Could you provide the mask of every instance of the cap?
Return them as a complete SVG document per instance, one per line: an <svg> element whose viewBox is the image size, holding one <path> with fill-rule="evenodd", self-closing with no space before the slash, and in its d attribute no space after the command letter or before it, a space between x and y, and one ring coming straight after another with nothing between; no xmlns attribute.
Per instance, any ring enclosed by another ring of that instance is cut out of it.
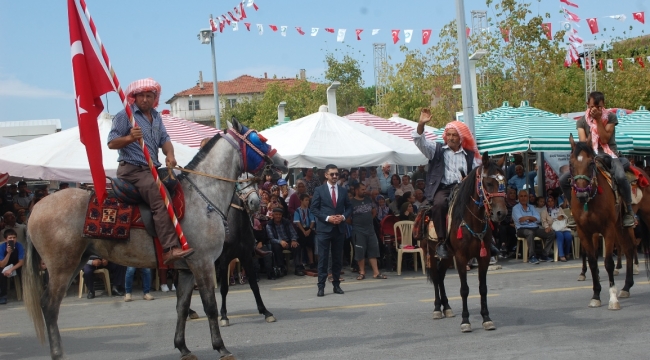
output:
<svg viewBox="0 0 650 360"><path fill-rule="evenodd" d="M279 207L277 207L273 209L272 212L275 213L284 213L284 209Z"/></svg>
<svg viewBox="0 0 650 360"><path fill-rule="evenodd" d="M282 186L287 185L287 181L284 179L280 179L277 181L277 185L280 186Z"/></svg>

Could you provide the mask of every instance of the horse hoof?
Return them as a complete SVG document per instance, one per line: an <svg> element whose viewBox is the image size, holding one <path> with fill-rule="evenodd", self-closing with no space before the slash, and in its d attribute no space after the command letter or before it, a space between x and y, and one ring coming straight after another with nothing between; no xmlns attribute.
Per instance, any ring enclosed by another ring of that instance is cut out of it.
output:
<svg viewBox="0 0 650 360"><path fill-rule="evenodd" d="M443 318L443 315L441 311L434 311L433 314L433 318L434 320L438 320Z"/></svg>
<svg viewBox="0 0 650 360"><path fill-rule="evenodd" d="M630 296L630 292L628 291L621 290L618 296L620 298L629 298Z"/></svg>
<svg viewBox="0 0 650 360"><path fill-rule="evenodd" d="M224 355L219 358L221 360L236 360L235 356L231 354L227 354L229 355Z"/></svg>
<svg viewBox="0 0 650 360"><path fill-rule="evenodd" d="M496 328L493 322L494 321L487 321L482 324L485 331L486 330L495 330Z"/></svg>
<svg viewBox="0 0 650 360"><path fill-rule="evenodd" d="M272 323L277 321L275 317L273 316L269 316L265 318L265 321L268 323Z"/></svg>
<svg viewBox="0 0 650 360"><path fill-rule="evenodd" d="M228 327L229 325L229 320L220 320L220 326L224 327Z"/></svg>
<svg viewBox="0 0 650 360"><path fill-rule="evenodd" d="M639 273L639 269L637 264L634 264L633 270L633 274L636 275L640 274Z"/></svg>
<svg viewBox="0 0 650 360"><path fill-rule="evenodd" d="M614 277L615 276L618 276L619 274L619 272L616 268L613 272Z"/></svg>
<svg viewBox="0 0 650 360"><path fill-rule="evenodd" d="M465 324L461 324L461 332L464 333L472 332L471 325L472 324L467 323Z"/></svg>
<svg viewBox="0 0 650 360"><path fill-rule="evenodd" d="M589 304L589 307L592 308L596 308L601 306L601 302L600 300L592 299Z"/></svg>
<svg viewBox="0 0 650 360"><path fill-rule="evenodd" d="M181 357L181 360L198 360L198 356L197 358L194 354L190 353L190 354L185 355Z"/></svg>
<svg viewBox="0 0 650 360"><path fill-rule="evenodd" d="M578 278L578 281L584 281L586 280L586 276L582 274L580 274Z"/></svg>
<svg viewBox="0 0 650 360"><path fill-rule="evenodd" d="M453 309L446 309L444 312L445 317L450 318L456 317L455 316L455 315L452 310Z"/></svg>
<svg viewBox="0 0 650 360"><path fill-rule="evenodd" d="M611 310L619 310L621 309L620 304L618 301L616 302L609 302L608 309Z"/></svg>

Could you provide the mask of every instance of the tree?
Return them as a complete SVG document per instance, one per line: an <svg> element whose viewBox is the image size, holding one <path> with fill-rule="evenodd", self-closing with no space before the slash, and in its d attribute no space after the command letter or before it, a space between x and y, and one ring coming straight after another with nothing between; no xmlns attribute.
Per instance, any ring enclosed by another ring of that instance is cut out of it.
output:
<svg viewBox="0 0 650 360"><path fill-rule="evenodd" d="M325 60L327 67L325 74L325 78L328 82L339 81L341 84L337 91L337 110L338 114L345 115L350 114L357 111L357 107L361 105L366 98L363 86L364 84L362 77L363 73L360 65L360 61L355 58L348 52L343 55L339 60L333 53L326 53Z"/></svg>

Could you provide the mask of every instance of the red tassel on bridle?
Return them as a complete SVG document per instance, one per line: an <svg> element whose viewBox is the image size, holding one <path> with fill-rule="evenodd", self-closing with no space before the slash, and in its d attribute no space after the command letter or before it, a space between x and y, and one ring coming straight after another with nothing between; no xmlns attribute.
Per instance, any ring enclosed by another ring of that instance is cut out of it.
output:
<svg viewBox="0 0 650 360"><path fill-rule="evenodd" d="M484 241L481 241L480 257L486 257L487 255L487 249L485 247Z"/></svg>
<svg viewBox="0 0 650 360"><path fill-rule="evenodd" d="M462 229L459 225L457 232L457 239L462 239L463 237Z"/></svg>

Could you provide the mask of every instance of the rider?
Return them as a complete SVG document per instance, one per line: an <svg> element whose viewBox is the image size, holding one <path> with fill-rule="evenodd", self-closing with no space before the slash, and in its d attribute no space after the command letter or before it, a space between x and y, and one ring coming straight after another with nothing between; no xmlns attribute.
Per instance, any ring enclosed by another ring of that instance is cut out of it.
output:
<svg viewBox="0 0 650 360"><path fill-rule="evenodd" d="M450 257L446 248L447 231L446 220L449 205L448 199L453 187L460 183L471 170L481 164L481 159L474 138L466 125L459 121L453 121L447 124L443 136L444 144L427 140L423 134L425 124L431 120L430 110L425 108L421 112L417 130L412 135L414 143L429 160L429 167L426 179L425 197L432 206L432 218L439 243L436 251L439 257L444 259ZM500 253L490 241L492 254Z"/></svg>
<svg viewBox="0 0 650 360"><path fill-rule="evenodd" d="M588 108L584 116L578 120L576 126L580 141L585 142L591 134L591 144L597 155L608 155L612 157L611 168L612 173L618 185L626 206L623 218L623 227L633 227L635 222L632 208L631 187L629 182L626 177L621 161L617 155L617 146L615 138L615 127L618 123L617 115L605 109L605 98L603 93L599 92L591 92L588 98ZM565 172L560 177L560 182L565 198L571 201L571 172Z"/></svg>
<svg viewBox="0 0 650 360"><path fill-rule="evenodd" d="M118 178L132 183L137 189L144 200L151 208L157 234L164 250L163 257L164 264L168 264L190 255L195 251L190 248L184 250L179 247L179 239L176 233L157 185L152 176L143 152L137 140L142 139L147 147L153 163L156 168L162 166L158 159L158 149L161 148L166 157L166 165L172 167L176 166L173 146L164 126L161 116L155 109L158 105L161 93L161 85L152 79L148 78L135 81L129 85L126 91L126 96L138 128L133 128L125 110L120 111L113 119L112 128L108 137L108 148L117 149L119 166L117 172Z"/></svg>

